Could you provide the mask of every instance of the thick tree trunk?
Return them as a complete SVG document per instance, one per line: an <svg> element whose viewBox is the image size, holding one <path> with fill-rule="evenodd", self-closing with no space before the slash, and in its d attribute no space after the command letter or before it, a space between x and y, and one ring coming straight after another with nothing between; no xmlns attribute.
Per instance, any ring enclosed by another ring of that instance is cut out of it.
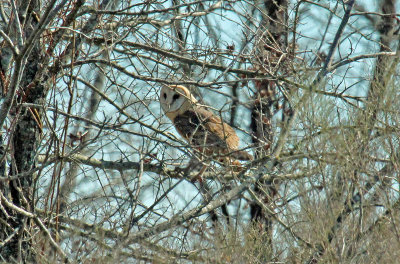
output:
<svg viewBox="0 0 400 264"><path fill-rule="evenodd" d="M14 130L11 129L11 142L12 154L11 158L12 162L9 174L11 176L30 171L35 167L35 158L41 130L40 117L37 110L18 106L18 102L39 103L44 99L44 86L38 83L33 83L38 69L39 56L42 53L38 42L34 46L30 56L26 61L25 66L17 96L14 101L12 110L14 114L12 122L15 122ZM8 263L19 262L27 263L35 262L35 254L32 248L32 231L30 219L14 210L4 207L4 211L1 211L0 216L2 220L0 224L0 239L4 244L0 249L0 258ZM3 184L0 191L15 205L24 209L29 212L33 211L34 196L33 183L35 174L31 174ZM30 1L29 7L23 6L26 4L23 0L20 7L20 14L24 14L24 10L28 10L25 16L20 15L19 19L23 27L23 35L27 39L38 21L32 12L38 13L39 1ZM2 68L4 74L8 69ZM8 89L4 85L2 89Z"/></svg>
<svg viewBox="0 0 400 264"><path fill-rule="evenodd" d="M276 1L264 1L264 12L261 24L258 31L256 51L258 55L253 65L259 71L267 73L272 73L281 72L280 67L281 57L287 52L287 38L288 32L287 27L287 12L288 2L285 0ZM271 153L270 152L274 137L274 131L272 125L272 118L279 109L278 103L277 84L274 80L264 80L260 81L255 81L256 93L251 118L251 128L253 135L253 142L257 147L256 158L260 158ZM271 240L272 236L272 223L270 218L262 209L258 204L254 203L250 206L251 212L251 219L264 238L265 246L264 251L271 252L272 248ZM255 185L254 192L264 199L263 200L266 204L270 203L276 194L276 186L271 182L260 181ZM266 260L269 258L268 254L262 257Z"/></svg>

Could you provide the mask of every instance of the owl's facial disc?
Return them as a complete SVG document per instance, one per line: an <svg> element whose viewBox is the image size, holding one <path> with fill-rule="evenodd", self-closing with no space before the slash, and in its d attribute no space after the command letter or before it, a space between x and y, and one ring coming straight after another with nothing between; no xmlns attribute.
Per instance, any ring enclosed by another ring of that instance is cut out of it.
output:
<svg viewBox="0 0 400 264"><path fill-rule="evenodd" d="M185 101L187 101L187 98L183 95L177 91L168 87L164 87L161 91L160 98L161 105L165 113L169 113L177 111L181 108Z"/></svg>

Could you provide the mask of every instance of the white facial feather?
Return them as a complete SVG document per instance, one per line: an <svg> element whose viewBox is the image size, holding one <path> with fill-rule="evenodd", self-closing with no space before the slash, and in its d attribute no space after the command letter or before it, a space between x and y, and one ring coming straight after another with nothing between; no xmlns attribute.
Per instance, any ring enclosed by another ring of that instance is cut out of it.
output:
<svg viewBox="0 0 400 264"><path fill-rule="evenodd" d="M178 111L187 100L184 95L175 90L172 89L168 87L163 87L160 94L160 101L162 108L163 109L165 113L175 112Z"/></svg>
<svg viewBox="0 0 400 264"><path fill-rule="evenodd" d="M178 115L182 113L197 103L197 101L186 87L178 85L172 85L170 86L163 86L160 93L160 103L163 110L168 117L172 120Z"/></svg>

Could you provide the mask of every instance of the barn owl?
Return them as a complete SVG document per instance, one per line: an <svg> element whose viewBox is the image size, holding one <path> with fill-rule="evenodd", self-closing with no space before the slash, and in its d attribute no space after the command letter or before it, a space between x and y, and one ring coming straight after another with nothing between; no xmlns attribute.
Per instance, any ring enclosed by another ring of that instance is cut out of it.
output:
<svg viewBox="0 0 400 264"><path fill-rule="evenodd" d="M160 104L167 117L171 120L179 134L191 145L205 155L213 155L226 164L228 161L232 164L231 160L252 160L253 158L250 154L245 151L238 150L239 144L239 139L233 128L224 122L219 117L215 115L204 106L200 104L186 87L179 85L163 86L160 93Z"/></svg>

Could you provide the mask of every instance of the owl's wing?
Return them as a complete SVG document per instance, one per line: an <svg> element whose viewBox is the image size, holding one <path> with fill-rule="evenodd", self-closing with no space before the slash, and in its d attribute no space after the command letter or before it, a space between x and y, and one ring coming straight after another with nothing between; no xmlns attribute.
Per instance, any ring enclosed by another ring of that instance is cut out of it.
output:
<svg viewBox="0 0 400 264"><path fill-rule="evenodd" d="M206 129L217 136L217 137L225 142L230 150L237 150L239 145L239 139L236 133L233 128L221 120L221 118L215 115L214 114L203 107L198 107L198 109L196 112L205 117L205 125Z"/></svg>
<svg viewBox="0 0 400 264"><path fill-rule="evenodd" d="M225 154L231 153L229 154L234 158L240 160L253 160L253 156L246 152L241 150L237 151L239 144L239 139L236 133L233 128L224 122L218 117L209 111L203 108L200 108L205 110L201 110L197 111L201 113L206 111L205 115L211 115L207 120L206 125L207 129L212 132L225 141L228 147L229 148L222 152Z"/></svg>
<svg viewBox="0 0 400 264"><path fill-rule="evenodd" d="M241 160L252 160L254 157L245 151L237 151L239 143L239 139L232 127L225 123L217 116L203 107L195 106L194 107L177 116L173 121L176 129L187 141L195 147L206 150L206 153L223 154L230 154L233 158Z"/></svg>
<svg viewBox="0 0 400 264"><path fill-rule="evenodd" d="M223 123L221 119L203 107L198 107L196 106L191 109L189 109L182 114L178 115L174 120L174 124L178 132L192 144L196 147L211 147L224 148L228 151L237 150L239 139L232 127L231 127L225 123Z"/></svg>

